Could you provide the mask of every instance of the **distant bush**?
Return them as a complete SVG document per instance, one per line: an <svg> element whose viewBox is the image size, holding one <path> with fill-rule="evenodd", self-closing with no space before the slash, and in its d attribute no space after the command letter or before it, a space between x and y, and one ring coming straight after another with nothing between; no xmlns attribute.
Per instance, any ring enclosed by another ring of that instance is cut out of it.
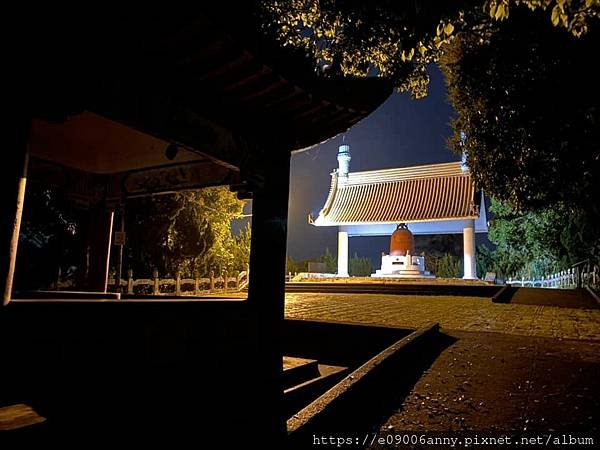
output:
<svg viewBox="0 0 600 450"><path fill-rule="evenodd" d="M366 257L360 257L355 253L353 257L349 259L349 276L370 276L373 271L373 265L371 259Z"/></svg>
<svg viewBox="0 0 600 450"><path fill-rule="evenodd" d="M440 278L458 278L462 276L462 260L458 257L448 253L441 255L430 255L425 257L426 268L433 274Z"/></svg>

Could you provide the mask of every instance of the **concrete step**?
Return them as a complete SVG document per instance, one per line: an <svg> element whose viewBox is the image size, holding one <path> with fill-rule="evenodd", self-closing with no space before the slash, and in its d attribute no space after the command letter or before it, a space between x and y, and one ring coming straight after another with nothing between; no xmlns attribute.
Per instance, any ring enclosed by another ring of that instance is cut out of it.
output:
<svg viewBox="0 0 600 450"><path fill-rule="evenodd" d="M46 419L40 415L28 405L24 404L15 404L6 406L0 407L0 432L19 429L43 423Z"/></svg>
<svg viewBox="0 0 600 450"><path fill-rule="evenodd" d="M317 360L311 359L284 356L283 361L283 366L284 372L283 376L284 384L284 389L287 389L305 382L320 376L318 363Z"/></svg>
<svg viewBox="0 0 600 450"><path fill-rule="evenodd" d="M363 430L366 424L380 423L382 417L388 417L392 408L396 409L404 394L410 391L422 375L424 371L428 369L441 350L450 344L439 336L439 323L430 323L391 344L355 369L313 401L301 410L292 413L287 422L287 429L292 441L291 449L296 443L305 442L317 432L324 430L336 430L343 426L345 430Z"/></svg>
<svg viewBox="0 0 600 450"><path fill-rule="evenodd" d="M303 282L297 283L286 283L286 293L303 292L340 293L373 293L403 295L442 295L465 296L474 296L491 298L503 286L488 285L463 285L435 284L409 284L391 283L387 284L361 283L331 283L319 282L317 283Z"/></svg>
<svg viewBox="0 0 600 450"><path fill-rule="evenodd" d="M284 406L287 417L291 417L295 413L303 408L341 380L350 372L347 367L319 364L317 366L317 376L309 379L303 382L285 389L284 394Z"/></svg>

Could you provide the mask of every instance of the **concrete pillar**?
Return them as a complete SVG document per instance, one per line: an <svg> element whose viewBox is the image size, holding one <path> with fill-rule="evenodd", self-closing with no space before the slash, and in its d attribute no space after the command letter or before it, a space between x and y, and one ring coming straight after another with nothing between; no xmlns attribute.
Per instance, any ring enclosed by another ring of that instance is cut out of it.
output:
<svg viewBox="0 0 600 450"><path fill-rule="evenodd" d="M476 266L475 241L475 224L474 219L466 219L464 225L463 231L464 269L464 279L477 279Z"/></svg>
<svg viewBox="0 0 600 450"><path fill-rule="evenodd" d="M257 176L253 177L256 184L252 186L253 197L252 214L252 229L248 299L251 315L256 318L258 353L254 373L247 376L256 376L255 394L263 407L253 420L258 421L256 432L266 437L277 446L282 446L286 435L286 420L283 402L283 337L287 227L289 188L290 154L284 149L273 149L265 159L254 170Z"/></svg>
<svg viewBox="0 0 600 450"><path fill-rule="evenodd" d="M349 277L348 268L348 233L340 230L338 233L338 245L337 260L338 266L337 275L340 277Z"/></svg>
<svg viewBox="0 0 600 450"><path fill-rule="evenodd" d="M123 268L123 263L124 243L119 245L117 251L116 268L115 281L116 292L120 293L126 291L122 288L121 283ZM125 208L123 204L119 211L119 216L120 224L119 231L123 233L125 232ZM114 222L114 215L113 220Z"/></svg>
<svg viewBox="0 0 600 450"><path fill-rule="evenodd" d="M87 272L86 288L93 292L106 292L109 269L109 265L114 212L112 211L107 211L103 205L96 205L90 211L90 220L88 232L87 260L89 265Z"/></svg>
<svg viewBox="0 0 600 450"><path fill-rule="evenodd" d="M12 111L10 116L5 121L4 147L6 156L2 163L2 176L0 176L0 188L2 189L0 197L0 209L2 213L0 217L0 279L2 294L2 303L6 306L10 301L16 264L19 235L25 196L26 181L28 160L28 139L31 120L19 116Z"/></svg>

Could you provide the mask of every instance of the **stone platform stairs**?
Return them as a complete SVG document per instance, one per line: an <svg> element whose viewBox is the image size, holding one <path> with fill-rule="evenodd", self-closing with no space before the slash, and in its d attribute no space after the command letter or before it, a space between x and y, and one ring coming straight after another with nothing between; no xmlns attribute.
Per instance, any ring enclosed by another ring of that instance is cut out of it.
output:
<svg viewBox="0 0 600 450"><path fill-rule="evenodd" d="M479 283L462 283L458 284L442 283L422 283L411 282L407 283L393 282L382 282L378 283L370 282L297 282L286 283L286 293L353 293L376 294L386 294L424 296L471 296L492 298L503 286Z"/></svg>
<svg viewBox="0 0 600 450"><path fill-rule="evenodd" d="M347 375L350 371L347 367L319 364L317 360L302 358L285 356L283 361L284 371L284 402L285 412L288 417L301 409L327 390Z"/></svg>

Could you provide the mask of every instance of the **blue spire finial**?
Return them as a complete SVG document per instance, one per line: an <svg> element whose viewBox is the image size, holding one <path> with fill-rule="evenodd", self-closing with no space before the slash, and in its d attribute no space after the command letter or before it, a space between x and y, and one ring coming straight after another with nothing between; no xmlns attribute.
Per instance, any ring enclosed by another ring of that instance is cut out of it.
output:
<svg viewBox="0 0 600 450"><path fill-rule="evenodd" d="M347 177L349 172L349 166L351 158L350 149L349 145L345 144L345 135L343 135L343 143L339 146L338 151L337 157L338 161L338 175L343 177Z"/></svg>

